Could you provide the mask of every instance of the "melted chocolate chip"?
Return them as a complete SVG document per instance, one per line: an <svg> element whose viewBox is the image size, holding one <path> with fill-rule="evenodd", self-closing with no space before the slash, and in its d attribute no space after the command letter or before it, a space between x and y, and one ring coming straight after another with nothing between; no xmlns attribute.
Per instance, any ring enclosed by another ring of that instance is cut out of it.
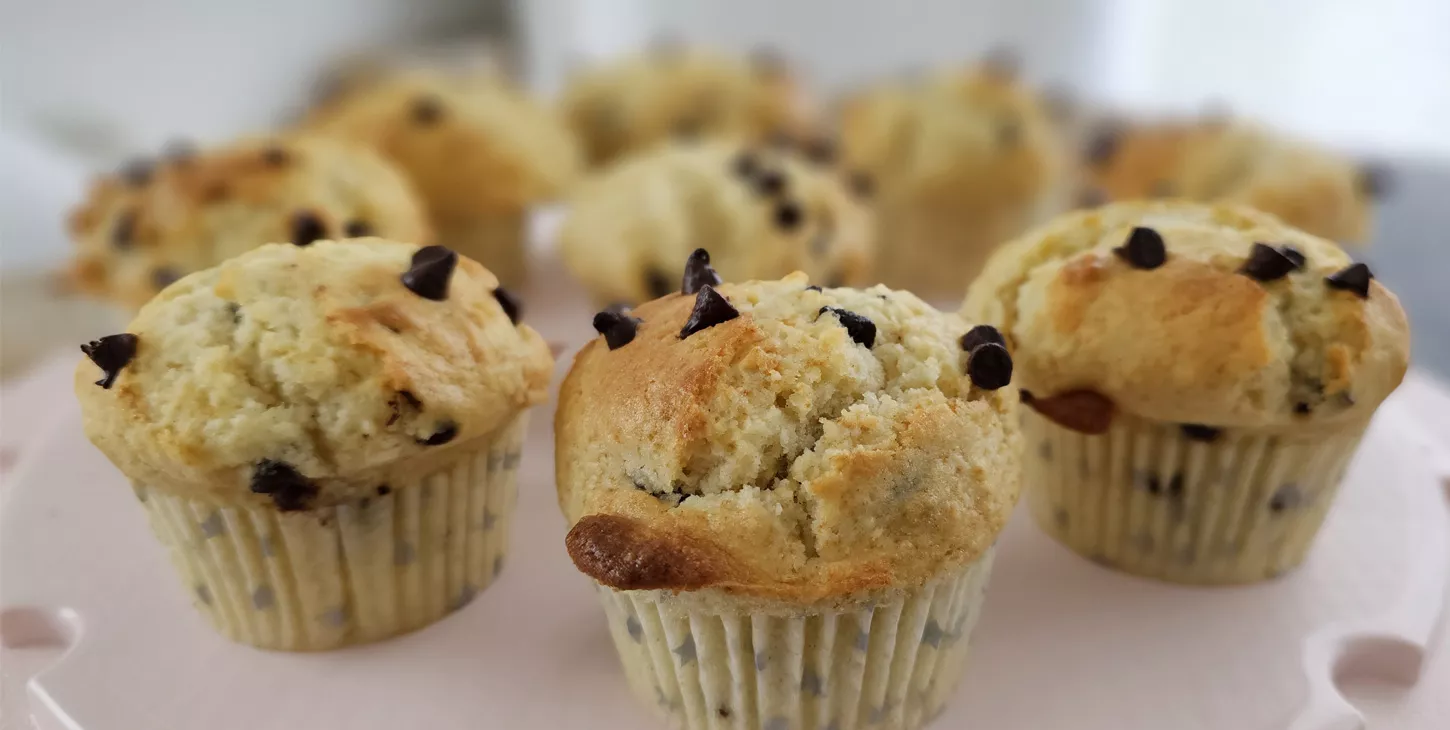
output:
<svg viewBox="0 0 1450 730"><path fill-rule="evenodd" d="M780 172L771 170L760 170L752 179L753 187L758 194L770 197L778 196L786 190L786 179Z"/></svg>
<svg viewBox="0 0 1450 730"><path fill-rule="evenodd" d="M1214 427L1200 424L1182 424L1180 428L1183 435L1190 440L1205 442L1214 442L1220 437L1222 430Z"/></svg>
<svg viewBox="0 0 1450 730"><path fill-rule="evenodd" d="M800 206L790 201L781 201L775 208L773 216L775 225L783 231L791 232L799 228L804 219L804 213Z"/></svg>
<svg viewBox="0 0 1450 730"><path fill-rule="evenodd" d="M1098 130L1091 136L1084 150L1083 157L1085 162L1094 166L1100 166L1111 160L1116 154L1120 146L1123 136L1121 130L1115 127L1107 127Z"/></svg>
<svg viewBox="0 0 1450 730"><path fill-rule="evenodd" d="M606 310L596 314L593 319L593 328L604 337L609 350L615 350L632 342L642 321L623 312Z"/></svg>
<svg viewBox="0 0 1450 730"><path fill-rule="evenodd" d="M1134 227L1123 245L1113 249L1114 254L1136 268L1151 270L1162 266L1166 260L1166 250L1164 242L1160 234L1148 227Z"/></svg>
<svg viewBox="0 0 1450 730"><path fill-rule="evenodd" d="M425 439L420 439L416 440L422 445L431 446L443 445L453 440L456 436L458 432L458 427L456 423L452 421L446 421L441 423L436 431Z"/></svg>
<svg viewBox="0 0 1450 730"><path fill-rule="evenodd" d="M963 350L969 352L984 344L996 344L1005 347L1006 343L1005 339L995 327L988 325L977 325L972 328L960 338L960 344Z"/></svg>
<svg viewBox="0 0 1450 730"><path fill-rule="evenodd" d="M353 219L345 223L344 228L344 236L348 238L355 238L366 237L374 235L374 230L371 224L365 220L357 219Z"/></svg>
<svg viewBox="0 0 1450 730"><path fill-rule="evenodd" d="M647 291L652 299L657 299L671 294L674 290L669 278L665 273L658 269L651 268L645 272L645 287Z"/></svg>
<svg viewBox="0 0 1450 730"><path fill-rule="evenodd" d="M410 116L414 123L425 126L435 124L441 119L444 110L441 101L431 96L422 96L414 100L410 109Z"/></svg>
<svg viewBox="0 0 1450 730"><path fill-rule="evenodd" d="M120 214L117 218L111 232L111 242L114 247L121 250L129 249L134 242L138 216L136 209L128 209Z"/></svg>
<svg viewBox="0 0 1450 730"><path fill-rule="evenodd" d="M1013 369L1012 359L1006 348L1000 344L990 342L980 344L969 352L968 357L967 373L975 386L987 390L997 390L1010 383Z"/></svg>
<svg viewBox="0 0 1450 730"><path fill-rule="evenodd" d="M710 285L704 285L697 294L695 305L679 336L684 339L700 331L739 317L739 312L724 296L720 294Z"/></svg>
<svg viewBox="0 0 1450 730"><path fill-rule="evenodd" d="M153 287L158 290L164 289L171 284L181 278L182 274L174 268L168 267L158 267L152 270L151 277Z"/></svg>
<svg viewBox="0 0 1450 730"><path fill-rule="evenodd" d="M1304 256L1298 250L1286 245L1277 247L1263 243L1255 242L1247 259L1238 272L1258 281L1267 282L1284 277L1303 266L1305 262Z"/></svg>
<svg viewBox="0 0 1450 730"><path fill-rule="evenodd" d="M1367 265L1363 263L1355 263L1325 278L1326 285L1333 289L1351 292L1363 299L1367 299L1369 295L1370 281L1374 277Z"/></svg>
<svg viewBox="0 0 1450 730"><path fill-rule="evenodd" d="M263 150L261 154L261 158L264 163L270 166L277 167L283 166L289 162L290 156L286 149L276 145L270 145Z"/></svg>
<svg viewBox="0 0 1450 730"><path fill-rule="evenodd" d="M113 335L109 335L80 346L83 353L105 373L104 377L94 383L104 389L110 389L122 369L129 364L136 354L138 338L135 334L124 333Z"/></svg>
<svg viewBox="0 0 1450 730"><path fill-rule="evenodd" d="M759 162L753 153L747 150L741 152L732 160L731 167L732 172L736 175L743 178L752 178L759 170Z"/></svg>
<svg viewBox="0 0 1450 730"><path fill-rule="evenodd" d="M877 331L876 325L868 317L840 308L827 306L821 308L818 314L829 312L835 315L842 327L844 327L853 341L864 346L869 349L873 346Z"/></svg>
<svg viewBox="0 0 1450 730"><path fill-rule="evenodd" d="M680 291L685 295L694 295L704 286L719 286L723 280L710 264L709 252L702 248L697 248L688 258L686 263Z"/></svg>
<svg viewBox="0 0 1450 730"><path fill-rule="evenodd" d="M510 320L512 324L517 325L521 319L521 302L511 293L502 287L498 287L492 292L494 297Z"/></svg>
<svg viewBox="0 0 1450 730"><path fill-rule="evenodd" d="M453 251L443 246L433 245L419 249L412 257L410 270L401 275L402 284L419 296L434 301L443 301L447 299L450 280L458 260L458 255Z"/></svg>
<svg viewBox="0 0 1450 730"><path fill-rule="evenodd" d="M1115 412L1115 406L1111 400L1099 393L1089 390L1076 390L1048 397L1035 397L1026 391L1022 393L1024 403L1046 418L1068 429L1091 435L1103 434L1108 431Z"/></svg>
<svg viewBox="0 0 1450 730"><path fill-rule="evenodd" d="M313 212L303 210L294 214L291 221L292 243L299 246L306 246L327 236L326 227L322 220Z"/></svg>
<svg viewBox="0 0 1450 730"><path fill-rule="evenodd" d="M862 171L853 171L848 178L848 185L853 194L861 198L869 198L874 194L875 190L874 179L870 174Z"/></svg>
<svg viewBox="0 0 1450 730"><path fill-rule="evenodd" d="M253 493L269 495L278 509L285 512L305 510L318 493L318 487L309 479L301 474L292 466L282 461L263 459L256 464L250 480L250 488Z"/></svg>
<svg viewBox="0 0 1450 730"><path fill-rule="evenodd" d="M126 185L134 187L142 187L150 183L154 173L154 164L149 160L142 158L136 158L123 163L118 172L118 176Z"/></svg>

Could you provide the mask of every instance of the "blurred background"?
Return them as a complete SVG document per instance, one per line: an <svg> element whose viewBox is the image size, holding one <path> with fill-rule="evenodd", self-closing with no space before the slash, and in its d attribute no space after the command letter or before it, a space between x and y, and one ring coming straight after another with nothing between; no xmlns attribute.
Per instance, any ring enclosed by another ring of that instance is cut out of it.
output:
<svg viewBox="0 0 1450 730"><path fill-rule="evenodd" d="M47 297L52 274L69 256L63 216L82 197L88 177L179 136L207 144L271 126L298 114L326 72L382 54L459 58L504 69L544 96L555 95L579 65L609 59L664 37L741 52L768 46L784 54L822 102L869 80L1006 51L1019 58L1022 76L1041 88L1089 107L1153 113L1228 109L1354 157L1383 161L1391 173L1391 192L1381 205L1372 244L1362 255L1405 302L1414 323L1416 363L1444 375L1450 372L1450 297L1441 281L1450 263L1450 53L1450 4L1441 0L1175 0L927 0L893 3L858 0L340 0L223 2L184 0L135 0L125 3L54 0L6 4L0 30L0 265L3 269L3 373L11 377L54 341L73 305Z"/></svg>

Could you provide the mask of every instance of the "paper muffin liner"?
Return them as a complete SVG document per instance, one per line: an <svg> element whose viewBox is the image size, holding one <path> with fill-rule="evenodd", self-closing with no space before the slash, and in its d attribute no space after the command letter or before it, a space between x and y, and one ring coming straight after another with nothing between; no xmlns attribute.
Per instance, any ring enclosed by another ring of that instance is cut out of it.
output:
<svg viewBox="0 0 1450 730"><path fill-rule="evenodd" d="M526 238L527 232L526 215L522 212L483 215L469 219L442 221L437 224L436 243L449 248L482 264L497 276L501 283L510 287L522 287L527 275Z"/></svg>
<svg viewBox="0 0 1450 730"><path fill-rule="evenodd" d="M965 669L970 633L979 616L993 557L991 550L975 562L889 600L848 610L789 616L760 613L725 614L694 609L660 592L600 590L610 629L631 689L641 700L659 709L675 726L693 730L851 730L858 728L889 730L917 728L940 713Z"/></svg>
<svg viewBox="0 0 1450 730"><path fill-rule="evenodd" d="M134 485L157 538L165 545L196 606L222 634L238 642L270 649L308 652L374 641L421 628L466 605L499 576L504 564L516 494L516 475L527 416L525 412L475 448L461 449L456 459L405 483L393 482L373 496L327 508L290 513L263 506L231 504L176 496Z"/></svg>
<svg viewBox="0 0 1450 730"><path fill-rule="evenodd" d="M1277 577L1302 563L1324 519L1366 425L1361 422L1332 433L1265 435L1225 428L1211 442L1187 437L1182 426L1118 415L1105 435L1087 435L1062 427L1024 407L1026 499L1037 523L1048 533L1078 553L1104 565L1138 575L1183 583L1212 584L1244 583Z"/></svg>

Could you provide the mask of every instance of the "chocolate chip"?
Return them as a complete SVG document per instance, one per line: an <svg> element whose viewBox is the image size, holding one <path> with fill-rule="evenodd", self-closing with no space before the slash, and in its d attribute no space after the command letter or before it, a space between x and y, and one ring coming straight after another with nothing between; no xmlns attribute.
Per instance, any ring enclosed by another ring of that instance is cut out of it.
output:
<svg viewBox="0 0 1450 730"><path fill-rule="evenodd" d="M712 285L704 285L698 291L693 309L679 336L682 340L702 330L738 318L739 312L724 296L718 293Z"/></svg>
<svg viewBox="0 0 1450 730"><path fill-rule="evenodd" d="M521 305L520 301L503 287L498 287L493 291L493 295L505 313L513 324L517 325L521 319Z"/></svg>
<svg viewBox="0 0 1450 730"><path fill-rule="evenodd" d="M835 315L842 327L844 327L853 341L864 346L869 349L873 346L877 331L876 325L868 317L840 308L827 306L821 308L817 314L829 312Z"/></svg>
<svg viewBox="0 0 1450 730"><path fill-rule="evenodd" d="M960 345L964 351L970 352L980 345L991 343L1006 347L1006 340L995 327L988 325L976 325L960 338Z"/></svg>
<svg viewBox="0 0 1450 730"><path fill-rule="evenodd" d="M822 287L815 285L810 285L804 288L808 291L813 291L820 292L822 291Z"/></svg>
<svg viewBox="0 0 1450 730"><path fill-rule="evenodd" d="M436 431L425 439L417 439L418 443L428 446L434 446L446 444L454 439L458 432L458 427L456 423L452 421L446 421L441 423Z"/></svg>
<svg viewBox="0 0 1450 730"><path fill-rule="evenodd" d="M651 298L656 299L666 296L673 293L674 289L669 277L659 269L651 268L645 272L645 287Z"/></svg>
<svg viewBox="0 0 1450 730"><path fill-rule="evenodd" d="M121 371L135 356L138 339L136 335L127 333L109 335L80 346L83 353L106 374L94 384L109 390Z"/></svg>
<svg viewBox="0 0 1450 730"><path fill-rule="evenodd" d="M147 185L152 179L154 172L154 165L150 160L142 158L136 158L123 163L118 172L118 176L127 186L140 187Z"/></svg>
<svg viewBox="0 0 1450 730"><path fill-rule="evenodd" d="M736 155L731 164L731 169L734 174L743 178L752 178L759 170L759 162L753 153L748 151L743 151Z"/></svg>
<svg viewBox="0 0 1450 730"><path fill-rule="evenodd" d="M1310 415L1312 412L1312 407L1309 402L1299 401L1293 407L1293 411L1295 415L1304 416Z"/></svg>
<svg viewBox="0 0 1450 730"><path fill-rule="evenodd" d="M1190 440L1205 442L1213 442L1217 440L1222 433L1221 429L1210 426L1199 424L1182 424L1180 428L1183 435Z"/></svg>
<svg viewBox="0 0 1450 730"><path fill-rule="evenodd" d="M783 231L790 232L800 227L804 218L804 213L798 205L790 201L779 202L774 211L774 224Z"/></svg>
<svg viewBox="0 0 1450 730"><path fill-rule="evenodd" d="M853 171L848 177L848 185L853 194L861 198L870 198L875 193L875 186L873 177L868 173L861 171Z"/></svg>
<svg viewBox="0 0 1450 730"><path fill-rule="evenodd" d="M709 252L701 247L691 253L687 260L681 286L681 293L685 295L695 295L704 285L717 286L722 283L722 279L710 264Z"/></svg>
<svg viewBox="0 0 1450 730"><path fill-rule="evenodd" d="M355 238L366 237L374 235L374 230L371 224L364 220L358 219L354 219L345 223L344 228L344 236L348 238Z"/></svg>
<svg viewBox="0 0 1450 730"><path fill-rule="evenodd" d="M270 145L262 151L261 156L263 162L269 166L278 167L285 165L290 161L290 155L286 149L277 145Z"/></svg>
<svg viewBox="0 0 1450 730"><path fill-rule="evenodd" d="M410 111L410 115L414 123L421 125L432 125L440 120L444 111L441 101L431 96L422 96L413 101Z"/></svg>
<svg viewBox="0 0 1450 730"><path fill-rule="evenodd" d="M322 220L313 212L304 210L294 213L291 221L292 243L298 246L306 246L327 236L326 227Z"/></svg>
<svg viewBox="0 0 1450 730"><path fill-rule="evenodd" d="M1013 367L1011 356L1003 345L990 342L980 344L968 353L967 373L975 386L987 390L997 390L1010 383Z"/></svg>
<svg viewBox="0 0 1450 730"><path fill-rule="evenodd" d="M111 242L114 247L121 250L129 249L134 242L138 216L136 209L129 209L119 214L111 231Z"/></svg>
<svg viewBox="0 0 1450 730"><path fill-rule="evenodd" d="M1068 429L1091 435L1103 434L1108 431L1115 413L1115 404L1104 395L1091 390L1077 390L1046 397L1034 397L1031 393L1023 392L1023 403L1044 417Z"/></svg>
<svg viewBox="0 0 1450 730"><path fill-rule="evenodd" d="M1277 514L1301 505L1304 500L1303 493L1296 484L1286 484L1277 489L1271 498L1268 506L1271 512Z"/></svg>
<svg viewBox="0 0 1450 730"><path fill-rule="evenodd" d="M153 288L160 290L165 288L179 279L182 275L179 271L170 267L158 267L153 269L151 275Z"/></svg>
<svg viewBox="0 0 1450 730"><path fill-rule="evenodd" d="M1356 177L1356 185L1360 193L1373 200L1381 199L1391 191L1393 186L1393 178L1386 167L1376 164L1368 164L1360 168Z"/></svg>
<svg viewBox="0 0 1450 730"><path fill-rule="evenodd" d="M1084 150L1083 158L1088 165L1100 166L1111 160L1117 152L1121 144L1123 135L1121 130L1115 127L1107 127L1098 130L1091 136Z"/></svg>
<svg viewBox="0 0 1450 730"><path fill-rule="evenodd" d="M419 249L412 257L410 270L401 275L402 284L419 296L434 301L443 301L447 299L450 280L459 256L453 251L443 246L432 245Z"/></svg>
<svg viewBox="0 0 1450 730"><path fill-rule="evenodd" d="M1151 270L1162 266L1166 260L1166 251L1164 242L1160 234L1148 227L1134 227L1123 245L1113 249L1113 253L1136 268Z"/></svg>
<svg viewBox="0 0 1450 730"><path fill-rule="evenodd" d="M269 495L278 509L285 512L305 510L320 491L311 480L301 474L292 466L282 461L263 459L256 464L250 480L250 488L253 493Z"/></svg>
<svg viewBox="0 0 1450 730"><path fill-rule="evenodd" d="M827 166L834 164L838 153L837 147L833 141L823 138L816 138L805 143L802 148L802 154L809 161L818 165Z"/></svg>
<svg viewBox="0 0 1450 730"><path fill-rule="evenodd" d="M623 312L606 310L596 314L593 319L593 328L604 337L609 350L615 350L632 342L642 321Z"/></svg>
<svg viewBox="0 0 1450 730"><path fill-rule="evenodd" d="M786 190L786 179L780 172L772 170L760 170L752 179L753 187L758 194L770 197L778 196Z"/></svg>
<svg viewBox="0 0 1450 730"><path fill-rule="evenodd" d="M1325 278L1325 284L1332 289L1349 291L1364 299L1368 299L1370 283L1373 275L1367 265L1363 263L1355 263Z"/></svg>
<svg viewBox="0 0 1450 730"><path fill-rule="evenodd" d="M1255 241L1248 257L1238 272L1258 281L1265 282L1276 280L1303 266L1305 259L1299 251L1288 245L1277 247Z"/></svg>
<svg viewBox="0 0 1450 730"><path fill-rule="evenodd" d="M390 427L399 420L405 409L411 413L421 411L422 403L410 391L402 390L397 392L389 402L392 413L385 425Z"/></svg>
<svg viewBox="0 0 1450 730"><path fill-rule="evenodd" d="M240 304L236 302L226 302L226 309L229 317L234 324L240 324L242 320L242 308Z"/></svg>
<svg viewBox="0 0 1450 730"><path fill-rule="evenodd" d="M386 496L392 492L392 488L388 485L381 485L376 488L376 493L378 497Z"/></svg>
<svg viewBox="0 0 1450 730"><path fill-rule="evenodd" d="M1165 489L1162 483L1157 475L1147 475L1145 487L1150 494L1156 496L1165 495L1174 499L1181 499L1185 490L1184 477L1180 472L1171 477Z"/></svg>

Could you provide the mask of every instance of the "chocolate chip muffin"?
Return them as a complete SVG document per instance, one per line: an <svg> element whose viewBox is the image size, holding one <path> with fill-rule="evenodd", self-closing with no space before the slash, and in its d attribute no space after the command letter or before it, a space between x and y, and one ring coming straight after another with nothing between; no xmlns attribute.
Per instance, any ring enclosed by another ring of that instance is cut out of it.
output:
<svg viewBox="0 0 1450 730"><path fill-rule="evenodd" d="M842 174L788 149L717 141L708 143L668 145L619 163L580 187L558 237L563 256L572 273L584 283L600 307L615 303L637 304L678 290L686 259L695 248L708 248L713 265L728 279L775 278L801 269L814 281L832 286L859 285L870 282L875 238L869 209Z"/></svg>
<svg viewBox="0 0 1450 730"><path fill-rule="evenodd" d="M1012 350L1024 402L1028 502L1042 528L1083 555L1130 572L1183 583L1239 583L1274 577L1300 564L1331 503L1342 475L1375 409L1399 385L1407 366L1409 339L1405 315L1396 298L1336 245L1285 225L1271 216L1242 206L1138 201L1068 214L1000 249L974 284L962 309L964 316L998 326Z"/></svg>
<svg viewBox="0 0 1450 730"><path fill-rule="evenodd" d="M135 310L180 277L217 264L266 243L289 242L305 245L322 238L376 236L427 244L431 236L424 211L406 180L395 167L367 149L313 136L295 135L245 140L212 150L198 151L186 144L172 144L156 160L136 160L94 183L86 200L70 215L68 226L77 250L69 275L78 289Z"/></svg>
<svg viewBox="0 0 1450 730"><path fill-rule="evenodd" d="M581 71L569 83L561 102L563 113L580 141L589 164L598 167L671 138L695 139L716 136L738 137L760 143L775 134L800 135L808 121L807 105L788 65L780 55L764 49L744 58L665 42L648 51Z"/></svg>
<svg viewBox="0 0 1450 730"><path fill-rule="evenodd" d="M880 258L880 279L889 286L906 288L928 299L955 299L962 294L993 248L1038 220L1053 207L1062 188L1063 164L1052 122L1036 95L1001 65L988 63L963 71L944 71L910 83L889 85L861 92L842 103L839 121L844 164L875 187L879 239L886 254Z"/></svg>
<svg viewBox="0 0 1450 730"><path fill-rule="evenodd" d="M1386 191L1385 173L1370 165L1356 165L1333 153L1250 124L1215 118L1203 120L1158 122L1135 125L1105 124L1094 135L1084 151L1082 203L1096 205L1105 201L1178 197L1205 202L1217 201L1243 203L1275 215L1293 227L1348 245L1365 243L1370 231L1374 200Z"/></svg>
<svg viewBox="0 0 1450 730"><path fill-rule="evenodd" d="M1017 498L1020 450L1011 359L999 340L962 338L974 329L903 291L814 287L799 273L777 281L725 284L696 256L679 291L629 311L607 310L594 318L601 337L581 349L561 390L555 425L559 500L571 526L566 543L576 566L597 582L615 642L634 693L688 728L916 728L939 711L959 678L992 558L992 546Z"/></svg>
<svg viewBox="0 0 1450 730"><path fill-rule="evenodd" d="M306 124L310 129L371 145L403 170L420 193L440 243L491 268L505 284L519 285L525 277L526 214L531 206L559 197L577 174L578 150L563 123L552 111L495 74L453 76L415 72L394 74L317 109Z"/></svg>
<svg viewBox="0 0 1450 730"><path fill-rule="evenodd" d="M376 640L424 626L465 604L493 581L504 563L526 408L544 400L553 363L539 334L519 322L519 305L480 264L442 248L362 238L358 241L267 245L179 280L143 308L125 332L88 343L74 380L87 436L127 476L201 613L223 634L239 642L272 649L317 650Z"/></svg>

